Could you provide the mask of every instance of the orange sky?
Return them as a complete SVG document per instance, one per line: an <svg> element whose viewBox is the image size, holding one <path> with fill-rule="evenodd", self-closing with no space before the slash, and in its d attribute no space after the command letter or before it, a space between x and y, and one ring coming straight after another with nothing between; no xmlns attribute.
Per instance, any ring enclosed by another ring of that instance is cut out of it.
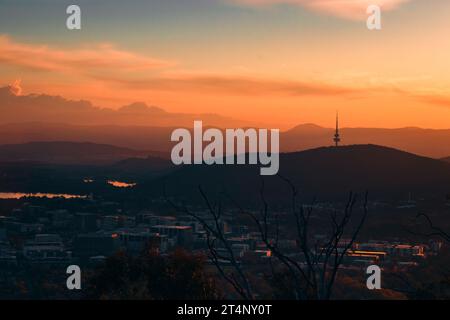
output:
<svg viewBox="0 0 450 320"><path fill-rule="evenodd" d="M88 100L99 106L114 108L137 101L143 101L171 112L198 113L213 113L283 129L302 123L310 122L325 126L332 126L336 109L340 111L343 125L357 127L395 127L414 126L434 128L450 128L450 22L450 5L448 1L395 0L371 1L383 5L383 31L368 31L364 24L366 1L341 1L339 7L334 0L313 1L301 0L216 0L208 2L191 0L191 7L170 1L165 7L152 7L147 16L137 11L127 12L128 29L115 29L114 20L86 23L78 34L66 30L47 27L42 30L25 25L18 31L13 20L0 23L0 84L5 85L21 79L22 94L41 93ZM81 9L89 13L101 9L87 4ZM202 18L195 17L202 2ZM157 8L160 16L151 16ZM48 23L41 19L35 23Z"/></svg>

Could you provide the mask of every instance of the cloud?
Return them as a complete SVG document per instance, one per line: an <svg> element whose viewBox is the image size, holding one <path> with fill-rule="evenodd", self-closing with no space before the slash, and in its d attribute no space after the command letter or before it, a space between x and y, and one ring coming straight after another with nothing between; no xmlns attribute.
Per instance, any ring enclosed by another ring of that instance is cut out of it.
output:
<svg viewBox="0 0 450 320"><path fill-rule="evenodd" d="M14 66L34 70L65 73L87 74L87 75L101 71L108 70L114 72L124 72L153 69L165 67L172 65L171 62L160 60L115 48L112 44L97 44L89 47L73 49L60 49L44 45L26 44L14 41L5 35L0 35L0 63L6 65Z"/></svg>
<svg viewBox="0 0 450 320"><path fill-rule="evenodd" d="M227 117L212 113L205 114L183 113L168 112L161 108L154 106L150 106L142 102L138 102L123 106L116 110L108 108L101 108L96 106L89 101L85 100L70 100L60 96L54 96L42 94L27 94L19 96L13 93L10 86L0 87L0 125L14 123L61 123L81 125L111 125L128 126L133 125L142 126L165 127L191 126L194 120L201 119L209 126L227 127L232 125L243 126L249 126L249 122Z"/></svg>
<svg viewBox="0 0 450 320"><path fill-rule="evenodd" d="M229 0L230 2L253 6L263 6L283 4L288 4L301 6L314 11L331 15L347 19L357 19L355 20L365 19L367 15L366 11L369 5L378 5L385 11L394 10L403 4L412 1L410 0Z"/></svg>
<svg viewBox="0 0 450 320"><path fill-rule="evenodd" d="M99 80L110 81L118 85L134 89L156 90L167 91L192 91L203 92L211 94L244 95L255 96L275 95L290 96L302 96L313 95L328 96L348 94L360 90L320 83L283 80L276 80L257 78L234 76L212 75L192 75L190 76L185 76L165 78L139 79L130 80L126 79L99 78Z"/></svg>
<svg viewBox="0 0 450 320"><path fill-rule="evenodd" d="M21 80L15 80L14 83L9 86L9 89L12 94L16 96L20 96L22 93Z"/></svg>
<svg viewBox="0 0 450 320"><path fill-rule="evenodd" d="M425 102L439 106L447 108L450 108L450 96L436 95L418 95L419 99Z"/></svg>

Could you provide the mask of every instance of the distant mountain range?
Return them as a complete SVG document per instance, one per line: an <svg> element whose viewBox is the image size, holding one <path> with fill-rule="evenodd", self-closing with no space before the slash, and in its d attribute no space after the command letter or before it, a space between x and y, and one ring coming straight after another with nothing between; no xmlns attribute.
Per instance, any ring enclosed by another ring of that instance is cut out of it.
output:
<svg viewBox="0 0 450 320"><path fill-rule="evenodd" d="M140 158L149 156L149 152L132 150L132 149L102 144L69 142L61 142L33 142L22 144L0 145L0 161L7 162L39 162L44 163L84 165L88 164L92 165L99 164L112 164L121 160L138 157Z"/></svg>
<svg viewBox="0 0 450 320"><path fill-rule="evenodd" d="M0 144L19 144L36 141L49 141L84 142L88 141L92 143L113 145L123 148L129 148L137 150L152 150L152 152L163 154L166 158L171 149L170 136L173 129L168 127L120 126L114 125L94 126L74 125L58 123L44 123L33 122L29 123L21 123L0 125Z"/></svg>
<svg viewBox="0 0 450 320"><path fill-rule="evenodd" d="M29 123L6 124L0 125L0 144L18 144L36 141L47 141L90 142L100 144L106 144L138 150L150 150L154 154L168 158L173 144L169 139L174 128L170 127L100 125L88 126L52 123L43 123L33 122ZM385 146L433 158L440 158L447 157L450 153L450 130L438 130L414 128L386 129L366 128L341 128L342 145L364 144L368 143ZM325 128L310 124L305 124L281 133L280 138L280 147L282 152L293 152L331 145L334 129L330 128ZM192 123L186 128L192 128Z"/></svg>
<svg viewBox="0 0 450 320"><path fill-rule="evenodd" d="M171 132L178 127L193 128L193 120L202 120L205 127L232 128L255 127L251 123L214 114L190 114L168 112L161 108L138 102L118 108L117 110L97 107L88 101L76 101L57 96L31 94L18 96L10 86L0 87L0 144L17 144L40 141L90 142L140 150L150 150L161 153L167 158L173 145L170 141ZM423 129L410 127L395 129L367 128L341 128L342 145L369 144L382 145L433 158L441 158L450 156L450 129L444 130ZM281 133L281 152L291 152L332 145L333 128L325 128L312 124L303 124Z"/></svg>

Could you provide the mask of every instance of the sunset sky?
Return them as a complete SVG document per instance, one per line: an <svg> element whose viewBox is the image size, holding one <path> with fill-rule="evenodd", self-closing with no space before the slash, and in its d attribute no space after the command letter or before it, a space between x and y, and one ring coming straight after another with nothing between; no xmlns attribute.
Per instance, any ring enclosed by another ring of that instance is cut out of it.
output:
<svg viewBox="0 0 450 320"><path fill-rule="evenodd" d="M61 0L1 0L0 5L0 86L16 83L18 94L44 93L79 100L89 100L99 107L116 108L137 101L160 107L170 112L195 113L213 113L283 129L302 123L314 123L328 127L333 126L335 111L340 110L342 126L363 127L396 127L415 126L431 128L450 128L450 1L446 0L179 0L134 0L128 1L106 0L65 1ZM382 31L369 31L366 27L366 9L369 4L380 4L382 8ZM69 4L78 4L82 11L82 31L66 30L66 9Z"/></svg>

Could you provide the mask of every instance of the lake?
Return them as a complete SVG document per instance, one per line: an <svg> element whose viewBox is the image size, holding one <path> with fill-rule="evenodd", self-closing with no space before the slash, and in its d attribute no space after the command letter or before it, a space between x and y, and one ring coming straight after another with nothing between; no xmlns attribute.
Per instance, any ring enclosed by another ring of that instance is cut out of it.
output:
<svg viewBox="0 0 450 320"><path fill-rule="evenodd" d="M118 181L108 180L107 183L117 188L131 188L136 186L138 184L134 183L130 183Z"/></svg>
<svg viewBox="0 0 450 320"><path fill-rule="evenodd" d="M0 192L0 199L19 199L28 197L37 198L48 198L52 199L54 198L75 199L86 199L87 197L88 196L69 194L64 194L42 193L22 193L4 192Z"/></svg>

